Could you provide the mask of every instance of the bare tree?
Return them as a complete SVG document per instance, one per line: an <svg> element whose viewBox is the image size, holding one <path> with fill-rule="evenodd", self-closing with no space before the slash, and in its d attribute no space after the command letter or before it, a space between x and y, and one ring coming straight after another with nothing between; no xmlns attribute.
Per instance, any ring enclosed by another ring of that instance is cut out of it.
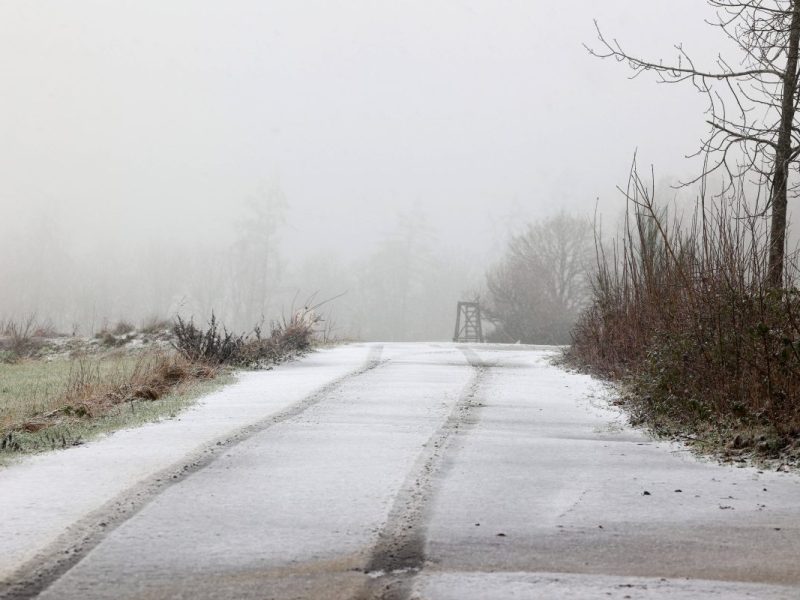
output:
<svg viewBox="0 0 800 600"><path fill-rule="evenodd" d="M587 220L562 213L529 226L524 232L511 237L502 260L487 273L488 302L487 315L496 327L495 337L500 341L519 341L537 343L568 343L572 326L588 298L590 273L594 254L592 224Z"/></svg>
<svg viewBox="0 0 800 600"><path fill-rule="evenodd" d="M617 41L607 39L597 27L601 49L587 48L592 55L627 63L637 76L647 71L656 73L660 81L668 83L691 82L697 90L708 98L708 122L710 129L699 150L706 158L703 171L696 181L715 171L724 172L729 186L752 180L746 176L755 174L755 183L768 186L769 194L765 210L771 210L771 218L767 283L775 288L783 286L787 220L788 192L797 190L788 184L792 165L796 169L800 151L800 128L797 121L798 91L798 49L800 45L800 0L706 0L716 11L716 20L710 24L719 28L736 46L740 55L739 65L732 65L719 54L714 69L699 69L681 45L677 45L678 58L676 63L669 65L636 57L625 51Z"/></svg>

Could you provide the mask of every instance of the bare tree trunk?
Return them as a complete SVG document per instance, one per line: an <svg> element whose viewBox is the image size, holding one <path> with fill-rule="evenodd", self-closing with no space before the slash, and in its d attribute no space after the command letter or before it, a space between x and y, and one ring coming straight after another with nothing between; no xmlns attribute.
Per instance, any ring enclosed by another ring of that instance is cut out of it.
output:
<svg viewBox="0 0 800 600"><path fill-rule="evenodd" d="M800 43L800 0L792 0L792 18L787 53L788 57L783 79L780 129L776 148L775 161L772 183L771 205L772 209L771 218L769 257L768 284L774 288L783 287L785 245L786 241L788 170L791 157L792 130L795 114L798 77L797 73L798 57L798 47Z"/></svg>

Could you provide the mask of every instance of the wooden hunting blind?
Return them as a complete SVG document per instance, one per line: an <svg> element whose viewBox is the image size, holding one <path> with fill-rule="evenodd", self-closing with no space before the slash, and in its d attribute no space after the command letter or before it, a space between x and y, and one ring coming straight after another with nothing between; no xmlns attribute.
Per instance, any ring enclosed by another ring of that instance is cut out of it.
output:
<svg viewBox="0 0 800 600"><path fill-rule="evenodd" d="M458 302L456 323L453 341L467 343L484 343L482 331L480 307L478 302Z"/></svg>

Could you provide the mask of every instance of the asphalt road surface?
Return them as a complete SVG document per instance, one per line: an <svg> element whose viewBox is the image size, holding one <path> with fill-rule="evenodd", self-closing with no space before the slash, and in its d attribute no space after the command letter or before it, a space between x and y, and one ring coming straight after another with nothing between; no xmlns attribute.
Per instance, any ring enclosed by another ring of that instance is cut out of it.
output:
<svg viewBox="0 0 800 600"><path fill-rule="evenodd" d="M0 472L0 571L0 598L93 599L369 599L646 598L800 598L800 476L703 462L675 444L654 441L625 425L624 415L609 407L602 384L552 365L554 349L519 346L428 344L371 344L325 350L271 372L250 373L180 419L117 434L74 450L38 457Z"/></svg>

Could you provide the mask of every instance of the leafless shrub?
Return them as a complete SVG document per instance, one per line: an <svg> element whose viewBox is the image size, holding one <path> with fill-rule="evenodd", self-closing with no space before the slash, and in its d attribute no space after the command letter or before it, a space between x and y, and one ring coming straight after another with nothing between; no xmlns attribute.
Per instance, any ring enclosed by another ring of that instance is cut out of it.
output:
<svg viewBox="0 0 800 600"><path fill-rule="evenodd" d="M322 344L334 344L341 340L336 322L330 315L324 322L321 330L319 333L319 339Z"/></svg>
<svg viewBox="0 0 800 600"><path fill-rule="evenodd" d="M800 302L798 289L768 288L769 229L764 217L750 215L741 198L710 206L701 205L688 225L658 209L652 194L633 167L628 191L629 209L624 230L609 253L597 242L598 273L594 281L592 305L582 315L573 333L573 345L568 353L573 361L630 384L630 403L635 418L667 430L714 431L724 436L744 428L767 428L787 443L800 433ZM796 268L790 280L798 281Z"/></svg>
<svg viewBox="0 0 800 600"><path fill-rule="evenodd" d="M308 350L311 346L314 335L314 326L320 320L313 311L306 309L295 312L289 319L273 322L268 336L264 336L261 325L255 326L251 334L232 334L223 325L221 329L213 313L206 330L196 327L191 319L187 321L177 316L173 329L175 337L174 347L190 361L218 365L224 364L252 368L263 368L283 361Z"/></svg>
<svg viewBox="0 0 800 600"><path fill-rule="evenodd" d="M9 319L1 324L0 330L5 338L0 349L5 351L9 361L32 356L41 348L42 333L48 331L51 327L48 323L40 324L35 314L32 314L21 320Z"/></svg>
<svg viewBox="0 0 800 600"><path fill-rule="evenodd" d="M268 337L263 336L260 327L254 328L254 335L246 341L242 348L239 359L240 364L254 368L261 368L282 362L306 351L311 347L314 336L314 325L319 321L318 317L308 310L295 312L290 319L273 323Z"/></svg>
<svg viewBox="0 0 800 600"><path fill-rule="evenodd" d="M122 336L130 333L135 331L135 327L130 323L124 320L119 320L111 332L112 333L117 336Z"/></svg>
<svg viewBox="0 0 800 600"><path fill-rule="evenodd" d="M54 324L50 319L42 321L38 321L33 332L33 337L37 338L48 339L54 338L59 336Z"/></svg>
<svg viewBox="0 0 800 600"><path fill-rule="evenodd" d="M177 315L173 328L173 333L176 338L172 345L185 357L192 362L202 362L210 364L231 364L237 362L241 349L245 342L245 336L231 333L224 326L220 329L213 312L207 328L203 330L194 325L193 318L188 321Z"/></svg>

